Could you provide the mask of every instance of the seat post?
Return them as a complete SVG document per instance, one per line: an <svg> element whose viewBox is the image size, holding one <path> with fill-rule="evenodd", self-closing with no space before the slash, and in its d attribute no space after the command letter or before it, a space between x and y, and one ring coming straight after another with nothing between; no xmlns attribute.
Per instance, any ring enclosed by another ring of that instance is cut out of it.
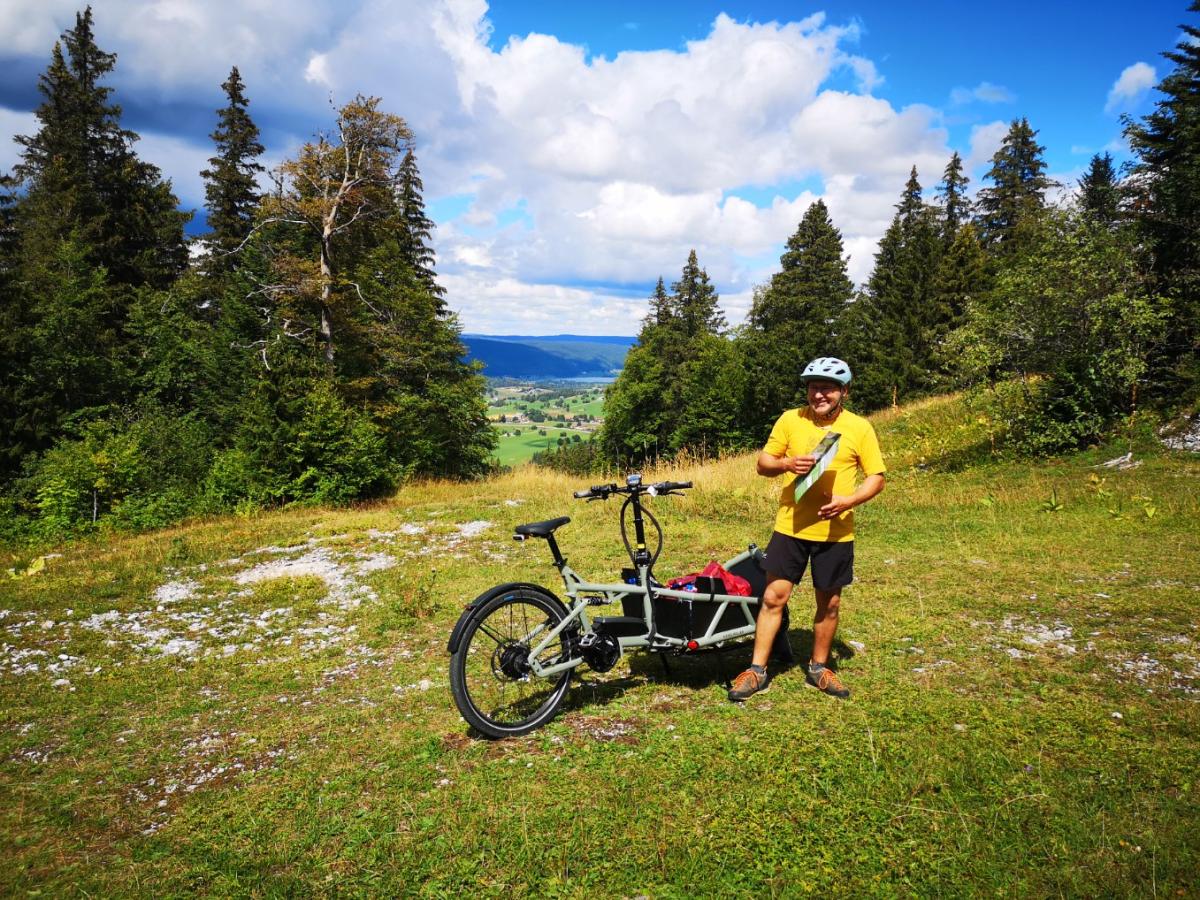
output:
<svg viewBox="0 0 1200 900"><path fill-rule="evenodd" d="M561 571L567 562L560 551L553 533L550 533L545 536L554 559L555 566Z"/></svg>

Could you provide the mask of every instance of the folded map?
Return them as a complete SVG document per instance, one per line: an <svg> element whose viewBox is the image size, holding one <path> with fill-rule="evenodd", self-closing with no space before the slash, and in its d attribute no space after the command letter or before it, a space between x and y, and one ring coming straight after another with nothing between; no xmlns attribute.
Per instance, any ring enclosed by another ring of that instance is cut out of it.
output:
<svg viewBox="0 0 1200 900"><path fill-rule="evenodd" d="M841 435L835 432L827 432L809 455L814 456L816 461L812 469L804 476L795 482L794 495L795 501L799 502L801 498L814 483L821 477L836 454Z"/></svg>

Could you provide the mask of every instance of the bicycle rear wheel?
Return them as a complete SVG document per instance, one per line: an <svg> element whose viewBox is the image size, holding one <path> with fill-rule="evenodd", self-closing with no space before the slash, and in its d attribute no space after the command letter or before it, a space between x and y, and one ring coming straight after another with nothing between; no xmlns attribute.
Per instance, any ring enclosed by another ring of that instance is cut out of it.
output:
<svg viewBox="0 0 1200 900"><path fill-rule="evenodd" d="M498 738L522 735L543 725L554 716L569 686L570 669L544 679L532 673L529 650L566 617L563 607L550 597L533 590L519 588L492 598L472 614L450 662L450 681L453 698L465 721L487 737ZM569 654L568 628L540 653L537 660L543 666L566 660Z"/></svg>

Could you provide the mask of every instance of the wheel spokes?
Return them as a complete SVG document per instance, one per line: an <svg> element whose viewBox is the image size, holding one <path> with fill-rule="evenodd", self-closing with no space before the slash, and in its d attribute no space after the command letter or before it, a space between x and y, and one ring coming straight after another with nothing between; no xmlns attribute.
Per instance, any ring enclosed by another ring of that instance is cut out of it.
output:
<svg viewBox="0 0 1200 900"><path fill-rule="evenodd" d="M554 616L536 604L516 600L495 610L484 620L479 622L469 639L472 644L481 633L491 645L478 647L478 653L470 646L464 658L464 684L472 704L484 718L499 724L516 724L533 716L546 704L552 702L562 687L565 677L540 678L529 673L529 642L533 638L558 624ZM541 659L546 660L564 657L562 638L551 642L543 649Z"/></svg>

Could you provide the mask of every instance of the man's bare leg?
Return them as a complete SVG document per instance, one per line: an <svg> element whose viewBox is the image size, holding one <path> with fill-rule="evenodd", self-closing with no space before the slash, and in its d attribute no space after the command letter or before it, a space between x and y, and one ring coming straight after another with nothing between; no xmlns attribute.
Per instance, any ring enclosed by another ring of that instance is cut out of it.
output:
<svg viewBox="0 0 1200 900"><path fill-rule="evenodd" d="M840 592L815 590L816 606L813 629L814 639L811 659L812 663L824 665L828 663L832 645L837 630L840 601Z"/></svg>
<svg viewBox="0 0 1200 900"><path fill-rule="evenodd" d="M765 667L769 660L772 648L782 622L782 613L795 586L792 582L769 573L768 584L763 594L762 605L757 620L752 664Z"/></svg>
<svg viewBox="0 0 1200 900"><path fill-rule="evenodd" d="M768 573L768 584L764 592L757 620L754 647L751 666L735 678L730 686L729 697L731 701L740 702L757 693L764 692L770 688L766 668L773 644L781 626L782 614L794 586L791 582Z"/></svg>

